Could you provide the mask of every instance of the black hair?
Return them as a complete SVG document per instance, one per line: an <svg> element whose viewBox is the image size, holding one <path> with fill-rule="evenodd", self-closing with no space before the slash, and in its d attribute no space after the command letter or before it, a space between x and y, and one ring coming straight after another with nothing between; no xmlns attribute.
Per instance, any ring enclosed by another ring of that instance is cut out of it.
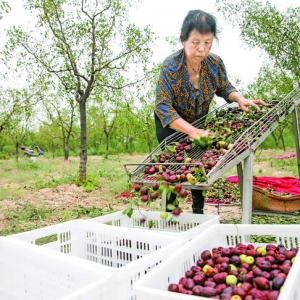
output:
<svg viewBox="0 0 300 300"><path fill-rule="evenodd" d="M183 22L181 30L180 38L181 42L186 41L189 37L190 32L195 29L198 31L202 34L209 33L213 33L215 39L218 40L217 34L219 33L217 29L216 20L216 18L212 15L201 10L192 10L190 11L189 11Z"/></svg>

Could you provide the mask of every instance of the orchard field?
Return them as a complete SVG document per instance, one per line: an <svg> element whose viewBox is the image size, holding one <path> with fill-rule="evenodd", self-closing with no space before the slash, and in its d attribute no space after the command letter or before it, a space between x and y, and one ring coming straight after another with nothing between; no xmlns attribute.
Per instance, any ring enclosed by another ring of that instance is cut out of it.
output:
<svg viewBox="0 0 300 300"><path fill-rule="evenodd" d="M13 159L0 161L0 228L1 236L33 229L78 218L83 219L90 218L125 209L126 205L126 199L120 195L128 190L129 182L123 164L141 162L146 155L141 153L132 155L112 155L107 158L100 156L88 156L88 179L86 183L80 186L77 181L79 157L71 157L67 163L61 158L38 157L34 163L28 158L21 157L18 163ZM298 177L296 157L279 159L275 157L284 155L283 150L262 150L258 149L255 153L253 176L262 176L284 177L285 176ZM220 214L221 223L241 223L241 205L229 205L225 206L205 205L205 214ZM269 215L253 214L252 223L263 223L300 224L300 217L296 211L293 215ZM140 209L160 210L160 203L158 199L149 206L141 205ZM181 206L185 212L191 213L191 203L185 203ZM228 172L225 177L231 175L236 175L236 168ZM285 153L295 153L295 149L289 148Z"/></svg>

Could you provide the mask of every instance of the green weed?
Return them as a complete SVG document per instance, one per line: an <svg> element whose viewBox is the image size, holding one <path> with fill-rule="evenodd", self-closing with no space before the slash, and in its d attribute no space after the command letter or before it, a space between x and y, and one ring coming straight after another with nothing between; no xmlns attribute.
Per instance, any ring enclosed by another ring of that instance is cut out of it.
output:
<svg viewBox="0 0 300 300"><path fill-rule="evenodd" d="M86 180L82 182L78 180L80 179L78 177L75 181L75 185L83 187L83 190L87 192L90 192L94 190L98 187L100 182L99 181L98 176L94 174L95 175L88 175Z"/></svg>

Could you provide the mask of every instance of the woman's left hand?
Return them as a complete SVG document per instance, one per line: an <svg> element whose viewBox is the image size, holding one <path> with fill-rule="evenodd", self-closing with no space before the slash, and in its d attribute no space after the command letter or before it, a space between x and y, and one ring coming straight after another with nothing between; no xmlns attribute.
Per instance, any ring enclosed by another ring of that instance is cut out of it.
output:
<svg viewBox="0 0 300 300"><path fill-rule="evenodd" d="M230 101L237 102L241 110L246 111L244 112L249 112L249 110L248 106L252 106L253 107L259 111L261 111L259 105L267 106L267 104L262 100L252 100L244 98L239 92L235 91L234 91L230 93L228 98Z"/></svg>
<svg viewBox="0 0 300 300"><path fill-rule="evenodd" d="M258 106L261 105L266 106L267 104L262 100L253 100L242 98L244 99L240 99L238 102L240 109L246 112L249 112L249 110L248 106L252 106L253 107L259 111L261 111L260 107Z"/></svg>

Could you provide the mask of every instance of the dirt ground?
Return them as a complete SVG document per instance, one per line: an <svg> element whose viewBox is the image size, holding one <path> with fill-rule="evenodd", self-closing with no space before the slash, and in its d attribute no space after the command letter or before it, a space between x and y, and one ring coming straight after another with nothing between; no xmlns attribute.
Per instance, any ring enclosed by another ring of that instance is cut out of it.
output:
<svg viewBox="0 0 300 300"><path fill-rule="evenodd" d="M104 211L115 210L122 210L126 208L127 204L124 204L122 198L115 198L110 202L99 199L99 193L104 192L103 190L96 190L92 192L84 192L81 187L79 187L73 184L63 184L55 188L46 188L39 190L34 190L30 191L20 199L8 199L0 202L0 230L6 227L8 221L2 213L1 215L1 211L10 209L13 210L22 208L22 205L27 202L33 204L34 206L43 204L49 207L59 210L69 210L76 209L79 207L101 207ZM241 206L235 205L210 205L206 204L204 208L204 214L216 215L219 214L220 220L235 219L240 218L242 214ZM256 163L253 168L257 170L262 169L265 171L268 167L265 160L260 163ZM192 213L191 203L183 203L181 206L184 212ZM273 176L290 176L284 172L277 170L276 175L274 172ZM151 210L160 210L160 201L157 201L154 207L150 207ZM274 156L274 153L264 153L268 157ZM56 220L47 220L48 224L44 225L49 225ZM136 160L139 161L140 157Z"/></svg>

